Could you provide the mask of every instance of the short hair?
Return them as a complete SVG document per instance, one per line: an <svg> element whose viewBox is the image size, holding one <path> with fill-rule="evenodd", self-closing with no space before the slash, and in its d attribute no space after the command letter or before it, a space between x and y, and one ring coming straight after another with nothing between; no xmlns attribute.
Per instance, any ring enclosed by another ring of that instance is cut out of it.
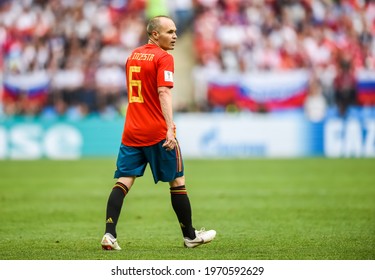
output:
<svg viewBox="0 0 375 280"><path fill-rule="evenodd" d="M167 18L171 20L174 20L170 17L165 15L159 15L150 19L147 25L146 30L148 35L150 36L155 29L157 32L160 26L160 18Z"/></svg>

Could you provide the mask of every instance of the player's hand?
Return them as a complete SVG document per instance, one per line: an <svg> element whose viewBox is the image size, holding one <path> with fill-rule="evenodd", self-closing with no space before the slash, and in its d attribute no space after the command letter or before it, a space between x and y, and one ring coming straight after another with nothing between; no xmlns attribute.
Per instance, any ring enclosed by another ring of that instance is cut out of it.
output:
<svg viewBox="0 0 375 280"><path fill-rule="evenodd" d="M166 137L166 140L162 146L163 147L168 151L169 151L173 150L176 146L177 142L175 136L175 128L171 128L173 129L168 129Z"/></svg>

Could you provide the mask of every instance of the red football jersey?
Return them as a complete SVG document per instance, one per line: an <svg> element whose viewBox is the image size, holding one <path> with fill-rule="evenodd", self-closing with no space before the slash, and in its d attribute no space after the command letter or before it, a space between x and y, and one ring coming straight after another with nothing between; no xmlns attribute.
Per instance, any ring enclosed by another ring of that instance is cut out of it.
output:
<svg viewBox="0 0 375 280"><path fill-rule="evenodd" d="M173 88L174 59L171 54L157 46L152 44L147 44L134 50L128 58L126 62L126 75L128 94L128 101L129 101L122 138L122 144L129 146L149 146L157 143L166 138L167 127L162 112L157 89L162 86Z"/></svg>

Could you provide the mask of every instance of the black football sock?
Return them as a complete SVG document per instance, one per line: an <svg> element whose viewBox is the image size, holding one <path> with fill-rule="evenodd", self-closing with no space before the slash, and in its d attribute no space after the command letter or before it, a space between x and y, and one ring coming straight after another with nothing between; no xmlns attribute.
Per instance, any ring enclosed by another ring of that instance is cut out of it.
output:
<svg viewBox="0 0 375 280"><path fill-rule="evenodd" d="M117 182L114 186L111 192L107 203L106 218L106 228L105 232L108 233L112 234L115 238L117 237L116 228L117 223L119 218L123 203L123 201L125 197L129 190L128 190L127 186L121 183L122 182Z"/></svg>
<svg viewBox="0 0 375 280"><path fill-rule="evenodd" d="M195 234L195 230L192 225L192 212L190 203L185 186L171 187L170 189L172 206L177 216L184 237L187 237L191 239L195 239L196 235Z"/></svg>

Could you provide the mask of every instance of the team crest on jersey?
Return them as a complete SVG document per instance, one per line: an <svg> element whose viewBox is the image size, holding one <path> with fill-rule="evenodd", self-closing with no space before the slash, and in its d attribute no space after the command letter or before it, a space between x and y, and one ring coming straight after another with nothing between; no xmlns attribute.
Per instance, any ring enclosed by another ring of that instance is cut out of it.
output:
<svg viewBox="0 0 375 280"><path fill-rule="evenodd" d="M169 82L173 82L173 72L169 71L164 71L164 80Z"/></svg>

